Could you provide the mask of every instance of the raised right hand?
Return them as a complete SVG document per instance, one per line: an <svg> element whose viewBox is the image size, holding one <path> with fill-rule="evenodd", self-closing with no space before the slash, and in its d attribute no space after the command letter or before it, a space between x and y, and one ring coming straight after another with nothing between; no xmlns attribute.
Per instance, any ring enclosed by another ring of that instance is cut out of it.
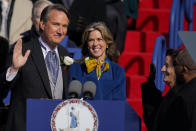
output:
<svg viewBox="0 0 196 131"><path fill-rule="evenodd" d="M22 54L22 39L19 39L16 44L14 48L13 54L13 58L12 63L11 70L17 72L15 71L19 71L17 70L22 67L26 62L30 53L30 50L27 50L24 57Z"/></svg>

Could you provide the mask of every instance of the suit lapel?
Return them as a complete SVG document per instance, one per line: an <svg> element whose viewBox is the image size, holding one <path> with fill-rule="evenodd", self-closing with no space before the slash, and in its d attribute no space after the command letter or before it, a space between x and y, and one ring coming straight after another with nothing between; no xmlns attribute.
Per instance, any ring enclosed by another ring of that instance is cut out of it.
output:
<svg viewBox="0 0 196 131"><path fill-rule="evenodd" d="M50 86L48 74L47 69L45 63L45 62L41 48L40 44L38 40L39 39L35 39L32 44L33 44L34 47L31 53L33 58L33 60L35 64L40 76L42 80L46 91L50 99L51 98L52 100L52 95Z"/></svg>
<svg viewBox="0 0 196 131"><path fill-rule="evenodd" d="M61 66L63 81L63 97L64 99L67 98L68 89L69 75L68 67L63 66L60 62ZM62 58L60 57L68 56L68 52L65 51L67 50L63 50L58 46L59 57Z"/></svg>

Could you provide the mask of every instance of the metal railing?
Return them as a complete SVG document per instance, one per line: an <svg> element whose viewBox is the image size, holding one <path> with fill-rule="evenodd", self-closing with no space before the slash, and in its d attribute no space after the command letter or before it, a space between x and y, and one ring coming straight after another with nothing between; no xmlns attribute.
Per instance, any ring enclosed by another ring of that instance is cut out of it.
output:
<svg viewBox="0 0 196 131"><path fill-rule="evenodd" d="M182 44L182 43L178 35L178 31L180 31L184 30L184 17L188 23L188 30L191 31L192 31L193 27L193 7L195 3L196 5L196 0L173 0L170 16L169 35L169 48L176 49L178 49ZM156 39L154 50L153 52L152 63L155 65L156 69L156 73L155 82L156 86L160 91L164 91L165 87L165 83L163 81L163 74L161 71L161 69L163 65L165 60L166 50L166 41L164 36L161 36Z"/></svg>
<svg viewBox="0 0 196 131"><path fill-rule="evenodd" d="M180 31L184 30L184 17L188 24L188 31L192 31L193 27L193 6L195 2L196 4L196 0L173 0L172 6L171 9L170 17L169 34L169 48L176 49L178 49L182 44L182 43L178 35L178 31Z"/></svg>
<svg viewBox="0 0 196 131"><path fill-rule="evenodd" d="M152 62L155 65L156 69L156 73L155 82L156 88L163 92L165 88L165 83L163 82L163 78L164 76L162 72L161 73L161 69L164 64L166 52L166 40L164 36L160 36L156 39L155 44L155 46L153 51Z"/></svg>

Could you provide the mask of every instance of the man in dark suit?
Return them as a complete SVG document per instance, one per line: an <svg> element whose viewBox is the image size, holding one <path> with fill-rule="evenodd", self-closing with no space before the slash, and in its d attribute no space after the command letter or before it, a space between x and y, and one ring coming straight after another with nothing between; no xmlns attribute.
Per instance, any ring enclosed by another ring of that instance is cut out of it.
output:
<svg viewBox="0 0 196 131"><path fill-rule="evenodd" d="M69 11L71 15L70 20L70 24L68 29L68 33L69 39L70 39L79 47L81 47L81 44L82 34L87 25L88 25L93 22L97 22L99 21L106 22L106 12L104 0L74 0L69 9Z"/></svg>
<svg viewBox="0 0 196 131"><path fill-rule="evenodd" d="M161 93L156 89L153 78L142 84L143 113L143 117L146 125L149 131L196 131L196 124L195 126L196 119L196 65L186 49L184 49L176 52L173 56L169 64L167 62L167 57L166 59L166 63L164 68L167 68L164 70L164 80L168 81L172 79L176 82L168 82L173 86L166 95L167 96L162 97ZM171 76L171 72L167 72L172 69L175 75ZM169 68L172 64L173 68Z"/></svg>
<svg viewBox="0 0 196 131"><path fill-rule="evenodd" d="M69 22L69 15L66 9L61 5L50 5L44 9L41 15L40 24L40 37L32 40L26 43L22 43L21 39L18 40L14 48L13 53L10 57L12 61L8 68L4 73L4 77L1 80L0 84L6 84L10 86L11 92L11 103L7 125L6 131L26 131L26 99L30 98L34 98L55 99L66 99L68 86L69 76L68 72L61 66L60 58L68 55L68 52L61 46L59 44L63 39L66 35Z"/></svg>

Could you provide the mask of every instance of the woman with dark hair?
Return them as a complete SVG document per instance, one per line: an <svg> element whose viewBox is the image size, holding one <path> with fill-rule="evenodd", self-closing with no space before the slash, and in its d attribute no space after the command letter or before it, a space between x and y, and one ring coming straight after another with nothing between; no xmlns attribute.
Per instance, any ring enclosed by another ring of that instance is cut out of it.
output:
<svg viewBox="0 0 196 131"><path fill-rule="evenodd" d="M123 68L121 67L116 63L120 53L119 52L115 43L114 42L112 35L109 30L104 23L100 22L96 22L91 24L85 29L85 30L82 37L82 53L83 55L82 62L78 63L76 63L70 66L70 76L71 80L78 80L83 84L87 81L93 81L96 85L96 94L93 99L104 100L125 100L126 98L126 87L125 72Z"/></svg>

